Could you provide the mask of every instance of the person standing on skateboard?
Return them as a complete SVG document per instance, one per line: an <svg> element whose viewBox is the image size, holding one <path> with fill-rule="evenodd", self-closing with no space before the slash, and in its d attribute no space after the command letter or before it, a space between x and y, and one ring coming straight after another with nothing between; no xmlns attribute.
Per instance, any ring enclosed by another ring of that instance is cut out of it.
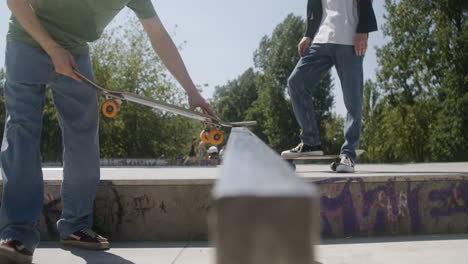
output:
<svg viewBox="0 0 468 264"><path fill-rule="evenodd" d="M3 196L0 211L0 263L31 263L33 253L39 242L39 235L35 224L42 210L44 193L41 166L40 139L46 84L51 87L63 135L64 153L63 181L61 190L62 214L57 224L62 244L91 249L109 249L109 242L91 229L93 222L93 202L100 177L98 125L98 104L96 90L82 82L74 72L75 69L93 80L93 76L89 54L88 43L97 40L111 20L125 7L132 9L137 15L155 50L169 70L187 92L191 109L198 107L215 117L213 110L197 90L190 77L177 49L157 15L150 0L7 0L8 5L12 13L7 36L6 55L6 78L4 92L7 115L1 154L3 185Z"/></svg>
<svg viewBox="0 0 468 264"><path fill-rule="evenodd" d="M348 112L344 128L345 143L342 147L340 157L341 161L337 167L337 172L354 172L354 161L356 157L356 151L359 141L361 129L363 88L363 60L367 47L369 32L377 31L377 24L372 5L372 0L308 0L307 11L307 29L305 35L298 45L299 53L301 57L296 67L288 79L288 89L296 118L302 130L300 137L301 143L297 146L282 153L282 158L291 158L306 155L323 155L317 126L312 98L312 90L330 69L335 66L342 85L344 102Z"/></svg>

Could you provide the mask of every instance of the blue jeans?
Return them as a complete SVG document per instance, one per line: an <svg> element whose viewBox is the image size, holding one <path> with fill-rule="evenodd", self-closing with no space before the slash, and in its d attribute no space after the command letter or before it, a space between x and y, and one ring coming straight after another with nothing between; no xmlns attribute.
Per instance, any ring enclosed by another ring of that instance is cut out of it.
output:
<svg viewBox="0 0 468 264"><path fill-rule="evenodd" d="M84 84L56 73L50 58L43 50L15 42L8 42L6 49L6 81L4 87L4 94L7 115L1 151L3 194L0 212L0 239L14 239L22 241L28 249L33 252L39 242L39 234L36 228L36 222L42 211L44 192L41 164L40 143L46 87L50 85L62 132L63 152L63 181L61 189L62 215L56 226L62 238L83 228L92 226L93 203L100 176L99 159L98 114L98 104L96 90ZM74 56L80 72L92 78L92 72L89 56Z"/></svg>
<svg viewBox="0 0 468 264"><path fill-rule="evenodd" d="M288 80L288 88L296 118L302 130L300 137L305 144L314 145L319 145L320 141L313 103L312 102L312 91L319 83L325 74L329 72L332 66L335 66L342 85L344 102L348 112L344 128L344 134L345 142L342 147L341 154L345 155L354 160L356 157L356 149L358 145L361 131L362 115L363 79L363 56L356 56L354 46L334 44L313 44L301 58Z"/></svg>

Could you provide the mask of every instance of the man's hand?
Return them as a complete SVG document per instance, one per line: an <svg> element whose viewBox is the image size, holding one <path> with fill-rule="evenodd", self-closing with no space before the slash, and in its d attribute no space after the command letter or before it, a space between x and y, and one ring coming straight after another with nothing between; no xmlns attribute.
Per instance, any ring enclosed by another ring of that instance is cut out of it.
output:
<svg viewBox="0 0 468 264"><path fill-rule="evenodd" d="M203 111L205 113L218 119L220 119L217 115L212 109L211 107L202 96L198 93L196 94L189 94L189 100L190 110L194 110L195 108L200 107Z"/></svg>
<svg viewBox="0 0 468 264"><path fill-rule="evenodd" d="M300 56L302 57L308 48L310 47L312 40L310 37L303 37L299 44L298 45L298 51Z"/></svg>
<svg viewBox="0 0 468 264"><path fill-rule="evenodd" d="M358 56L362 56L365 55L368 45L368 33L357 33L355 39L354 43L356 55Z"/></svg>
<svg viewBox="0 0 468 264"><path fill-rule="evenodd" d="M55 71L56 72L60 74L64 75L76 80L77 81L82 82L81 78L76 75L73 70L78 68L73 56L71 55L69 51L65 50L64 48L60 46L56 46L51 50L47 52L50 56L54 65Z"/></svg>

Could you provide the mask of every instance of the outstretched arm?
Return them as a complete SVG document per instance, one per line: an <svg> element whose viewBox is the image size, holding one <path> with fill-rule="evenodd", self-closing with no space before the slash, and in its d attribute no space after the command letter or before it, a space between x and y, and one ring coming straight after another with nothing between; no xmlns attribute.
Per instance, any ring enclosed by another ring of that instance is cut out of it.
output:
<svg viewBox="0 0 468 264"><path fill-rule="evenodd" d="M146 32L155 51L161 59L164 64L175 78L187 92L189 99L190 109L193 109L197 107L201 108L210 115L217 117L216 113L212 109L210 105L206 101L200 94L190 77L183 61L172 39L167 32L159 18L156 16L154 17L140 20Z"/></svg>
<svg viewBox="0 0 468 264"><path fill-rule="evenodd" d="M72 70L77 67L74 59L71 54L52 39L48 32L44 29L30 4L23 0L8 0L7 3L12 13L26 31L33 39L37 41L44 50L51 58L57 73L65 75L81 82L81 80Z"/></svg>

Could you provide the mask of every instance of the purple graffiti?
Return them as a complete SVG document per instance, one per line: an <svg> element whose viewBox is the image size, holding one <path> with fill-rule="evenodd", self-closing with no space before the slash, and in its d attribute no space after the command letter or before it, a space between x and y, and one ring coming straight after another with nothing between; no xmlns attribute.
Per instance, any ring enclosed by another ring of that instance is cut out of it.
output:
<svg viewBox="0 0 468 264"><path fill-rule="evenodd" d="M379 186L375 188L365 192L364 186L361 186L361 191L364 202L364 204L362 212L362 216L366 218L370 216L370 212L375 201L381 202L381 194L383 193L390 199L391 211L392 215L398 215L398 210L395 192L395 185L393 180L389 180L386 185ZM373 230L377 233L383 233L385 230L388 222L387 217L387 209L384 204L383 206L378 206Z"/></svg>
<svg viewBox="0 0 468 264"><path fill-rule="evenodd" d="M327 179L315 182L319 185L329 185L323 189L320 200L321 210L322 234L326 236L367 234L376 233L388 234L409 233L415 234L437 232L432 230L431 223L426 217L446 217L458 213L464 213L468 217L468 180L462 180L458 182L448 180L442 183L443 189L437 189L430 181L414 182L408 178L405 182L388 179L384 182L365 182L363 178L345 178L341 177ZM429 202L438 202L436 207Z"/></svg>
<svg viewBox="0 0 468 264"><path fill-rule="evenodd" d="M330 235L333 233L329 222L325 212L328 211L332 211L340 209L342 210L343 226L344 230L343 231L345 235L352 234L356 231L358 226L357 221L356 211L354 207L353 200L351 192L349 188L350 183L354 180L350 178L347 182L338 196L334 198L330 198L323 195L320 200L321 206L321 216L323 229L322 231L323 235Z"/></svg>
<svg viewBox="0 0 468 264"><path fill-rule="evenodd" d="M461 213L468 213L468 183L457 183L459 184L452 183L448 188L440 190L434 190L429 193L429 200L432 202L441 202L442 205L438 207L432 208L430 212L431 216L436 217L445 217L450 216L454 214Z"/></svg>
<svg viewBox="0 0 468 264"><path fill-rule="evenodd" d="M411 182L407 180L407 188L408 206L411 225L411 231L414 233L421 233L424 229L420 216L419 207L419 194L420 190L424 187L425 183L418 184L417 188L412 189L411 186Z"/></svg>

